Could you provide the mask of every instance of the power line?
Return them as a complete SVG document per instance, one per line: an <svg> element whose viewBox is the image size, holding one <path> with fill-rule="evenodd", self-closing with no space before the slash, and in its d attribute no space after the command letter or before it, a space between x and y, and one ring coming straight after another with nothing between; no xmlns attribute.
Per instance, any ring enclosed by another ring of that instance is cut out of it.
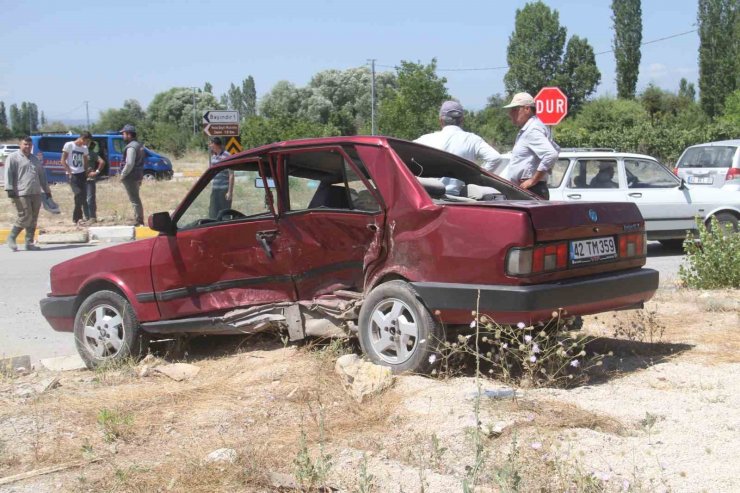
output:
<svg viewBox="0 0 740 493"><path fill-rule="evenodd" d="M476 71L486 71L503 70L508 69L508 66L497 66L495 67L483 67L461 68L436 68L437 72L453 72ZM648 41L641 43L640 47L643 46L671 39L693 33L698 31L698 29L694 29L687 31ZM399 65L388 65L376 64L377 67L386 68L397 69ZM615 52L611 49L596 53L595 56L606 54Z"/></svg>

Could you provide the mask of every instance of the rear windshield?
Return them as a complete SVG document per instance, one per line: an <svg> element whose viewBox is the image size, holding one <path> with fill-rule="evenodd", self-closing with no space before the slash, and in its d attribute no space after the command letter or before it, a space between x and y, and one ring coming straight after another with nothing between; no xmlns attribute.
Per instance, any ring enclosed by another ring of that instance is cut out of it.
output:
<svg viewBox="0 0 740 493"><path fill-rule="evenodd" d="M677 168L731 168L734 155L737 150L737 146L704 146L688 148L677 164Z"/></svg>

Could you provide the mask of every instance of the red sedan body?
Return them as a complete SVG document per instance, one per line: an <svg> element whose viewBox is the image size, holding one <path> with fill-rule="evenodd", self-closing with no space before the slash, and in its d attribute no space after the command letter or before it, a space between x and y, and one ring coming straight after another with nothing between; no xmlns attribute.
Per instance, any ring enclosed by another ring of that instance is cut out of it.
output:
<svg viewBox="0 0 740 493"><path fill-rule="evenodd" d="M82 320L94 307L83 306L86 299L101 291L117 293L132 309L138 329L148 334L241 333L278 325L288 328L291 339L340 331L373 331L363 325L362 310L372 292L387 282L411 291L437 324L468 324L475 307L501 324L532 323L549 319L554 311L572 316L636 307L652 297L658 285L657 272L645 268L644 222L636 206L630 203L564 203L543 201L461 158L417 144L384 137L338 137L276 143L240 153L205 173L173 214L160 213L150 217L150 225L161 232L157 237L102 249L52 267L50 294L41 302L42 312L55 331L105 332L102 324ZM230 172L236 182L228 208L213 210L213 202ZM379 301L364 325L383 325L388 312ZM410 314L398 316L402 307L413 308L400 294L396 315L401 325L409 324ZM379 353L392 343L382 337ZM378 362L392 364L397 360L379 357Z"/></svg>

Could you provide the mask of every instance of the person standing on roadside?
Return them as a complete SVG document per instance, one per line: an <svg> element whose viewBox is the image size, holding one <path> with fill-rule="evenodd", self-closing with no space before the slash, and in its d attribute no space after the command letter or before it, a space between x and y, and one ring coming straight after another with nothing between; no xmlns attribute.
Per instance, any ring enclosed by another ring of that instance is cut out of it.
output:
<svg viewBox="0 0 740 493"><path fill-rule="evenodd" d="M83 213L88 224L93 224L97 222L96 191L96 182L105 165L105 162L96 151L96 143L93 139L88 145L88 165L86 169L86 201L83 207Z"/></svg>
<svg viewBox="0 0 740 493"><path fill-rule="evenodd" d="M73 221L75 224L82 225L83 215L86 202L86 177L85 172L88 166L88 150L87 146L92 139L91 133L86 131L81 133L76 140L65 143L63 147L61 161L67 174L74 198Z"/></svg>
<svg viewBox="0 0 740 493"><path fill-rule="evenodd" d="M491 173L500 162L501 158L500 154L481 137L473 133L464 131L462 127L464 119L463 107L456 101L445 101L440 108L439 119L441 130L436 132L423 135L413 141L454 154L474 162L482 161L482 168Z"/></svg>
<svg viewBox="0 0 740 493"><path fill-rule="evenodd" d="M534 98L530 94L523 92L514 95L510 104L503 107L509 109L509 116L513 124L520 129L517 135L511 154L508 179L521 187L529 190L544 199L549 200L549 192L547 184L548 176L552 168L558 159L560 148L552 139L551 129L542 123L536 115Z"/></svg>
<svg viewBox="0 0 740 493"><path fill-rule="evenodd" d="M234 183L234 175L233 170L224 170L217 174L212 180L211 185L211 192L209 208L209 217L215 219L217 218L220 211L227 209L231 209ZM224 150L222 139L218 137L212 137L209 144L210 152L210 167L216 166L224 159L231 155Z"/></svg>
<svg viewBox="0 0 740 493"><path fill-rule="evenodd" d="M27 136L20 140L20 149L9 156L5 164L5 183L4 187L17 212L17 216L7 240L8 247L13 251L17 251L16 238L24 228L26 233L25 242L25 249L31 251L41 249L33 243L41 202L41 194L45 192L50 199L52 194L47 183L45 171L37 157L32 154L32 138Z"/></svg>
<svg viewBox="0 0 740 493"><path fill-rule="evenodd" d="M121 131L125 145L123 152L123 157L121 175L121 181L126 191L133 208L134 215L133 226L139 226L144 225L143 205L139 194L140 188L143 178L143 169L145 154L143 145L137 141L137 135L135 127L130 124L126 124Z"/></svg>

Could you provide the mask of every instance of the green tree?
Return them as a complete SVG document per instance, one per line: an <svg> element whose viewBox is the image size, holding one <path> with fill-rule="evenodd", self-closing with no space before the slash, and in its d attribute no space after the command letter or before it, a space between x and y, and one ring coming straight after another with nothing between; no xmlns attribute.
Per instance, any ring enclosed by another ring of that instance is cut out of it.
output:
<svg viewBox="0 0 740 493"><path fill-rule="evenodd" d="M245 118L251 117L257 115L257 99L255 82L253 76L249 75L242 83L242 95L244 103L244 112L241 116Z"/></svg>
<svg viewBox="0 0 740 493"><path fill-rule="evenodd" d="M0 101L0 139L7 139L11 137L12 133L8 125L7 113L4 102Z"/></svg>
<svg viewBox="0 0 740 493"><path fill-rule="evenodd" d="M700 45L699 50L699 85L701 106L711 118L721 114L725 98L736 89L740 87L740 27L739 13L740 5L737 0L699 0L697 17L699 28Z"/></svg>
<svg viewBox="0 0 740 493"><path fill-rule="evenodd" d="M508 114L502 107L508 103L508 100L498 93L488 98L487 107L478 112L471 112L465 115L464 125L468 131L472 132L481 136L495 148L501 152L512 148L518 129L511 124Z"/></svg>
<svg viewBox="0 0 740 493"><path fill-rule="evenodd" d="M681 78L679 85L679 89L678 96L692 102L696 101L696 91L695 87L693 83L689 83L685 78Z"/></svg>
<svg viewBox="0 0 740 493"><path fill-rule="evenodd" d="M189 129L192 133L194 114L196 125L196 132L200 131L200 123L202 114L208 109L220 109L221 105L212 94L204 92L193 93L192 88L175 87L155 95L147 110L147 116L150 123L171 123L182 129Z"/></svg>
<svg viewBox="0 0 740 493"><path fill-rule="evenodd" d="M69 131L69 127L61 121L53 121L51 122L46 122L41 126L40 131L50 133L64 133Z"/></svg>
<svg viewBox="0 0 740 493"><path fill-rule="evenodd" d="M507 52L507 60L509 69L504 78L505 87L509 94L524 91L534 95L543 87L551 84L558 74L566 38L566 29L560 26L558 10L552 10L541 1L532 3L528 3L521 9L517 9L515 19L515 29L510 37Z"/></svg>
<svg viewBox="0 0 740 493"><path fill-rule="evenodd" d="M574 35L568 41L562 63L559 68L559 74L555 83L565 92L568 98L569 112L576 113L587 99L595 90L601 80L601 74L596 64L593 49L586 39Z"/></svg>
<svg viewBox="0 0 740 493"><path fill-rule="evenodd" d="M439 78L436 73L436 58L427 65L402 60L397 70L397 90L388 92L380 101L379 110L378 127L381 134L408 139L413 139L438 128L439 122L438 112L442 102L450 98L445 85L447 81L445 77Z"/></svg>
<svg viewBox="0 0 740 493"><path fill-rule="evenodd" d="M145 124L146 114L138 101L134 99L128 99L123 102L123 107L118 109L111 108L100 112L99 119L93 126L93 131L99 132L114 131L118 131L126 124L132 124L138 127Z"/></svg>
<svg viewBox="0 0 740 493"><path fill-rule="evenodd" d="M639 65L641 60L642 26L641 0L613 0L611 7L613 13L612 17L614 33L613 46L616 62L616 77L618 98L634 99L639 72Z"/></svg>
<svg viewBox="0 0 740 493"><path fill-rule="evenodd" d="M211 83L206 81L204 85L203 92L210 93L212 94L213 90L212 92L213 87Z"/></svg>
<svg viewBox="0 0 740 493"><path fill-rule="evenodd" d="M293 139L315 137L322 137L340 135L339 130L330 125L326 125L304 119L297 118L281 115L273 118L268 118L264 116L253 116L243 120L241 135L242 143L245 148L250 148L274 142Z"/></svg>
<svg viewBox="0 0 740 493"><path fill-rule="evenodd" d="M24 127L22 119L20 110L16 104L11 104L9 109L9 113L10 127L13 135L17 137L24 135Z"/></svg>
<svg viewBox="0 0 740 493"><path fill-rule="evenodd" d="M740 89L736 90L726 98L724 108L723 114L720 121L730 126L736 127L736 135L740 135Z"/></svg>

